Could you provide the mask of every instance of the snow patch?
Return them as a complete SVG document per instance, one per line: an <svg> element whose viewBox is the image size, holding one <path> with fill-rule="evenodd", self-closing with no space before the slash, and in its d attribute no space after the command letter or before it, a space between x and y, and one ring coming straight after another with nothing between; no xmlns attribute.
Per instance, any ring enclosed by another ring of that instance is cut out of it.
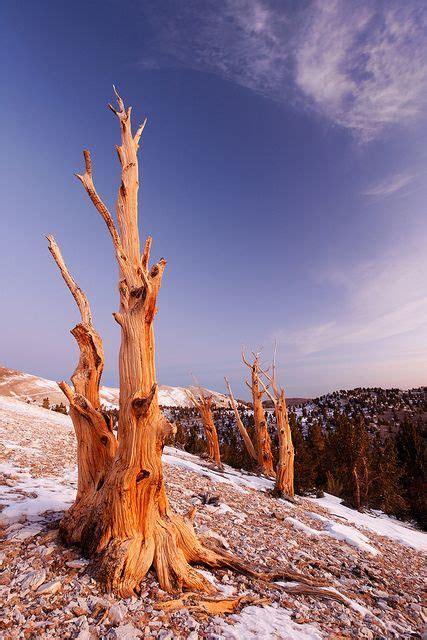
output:
<svg viewBox="0 0 427 640"><path fill-rule="evenodd" d="M28 519L37 521L42 514L49 511L63 511L71 505L76 495L77 470L69 470L62 478L49 477L33 478L27 471L6 463L0 463L0 474L15 481L13 486L4 486L0 498L0 504L4 507L0 517L1 521L8 525Z"/></svg>
<svg viewBox="0 0 427 640"><path fill-rule="evenodd" d="M292 619L290 610L270 605L263 607L251 605L243 609L240 614L235 614L228 617L227 622L221 619L221 637L225 640L275 640L319 640L323 637L320 632L314 625L308 624L297 624ZM228 621L233 622L231 625Z"/></svg>
<svg viewBox="0 0 427 640"><path fill-rule="evenodd" d="M388 537L402 544L413 548L419 551L427 551L427 534L414 528L410 525L388 516L378 510L371 513L362 513L347 507L340 503L342 499L326 493L324 498L316 499L310 499L329 511L334 515L343 518L352 523L365 528L379 535Z"/></svg>
<svg viewBox="0 0 427 640"><path fill-rule="evenodd" d="M326 536L345 541L350 545L355 547L362 551L368 552L374 555L379 554L378 550L371 546L368 538L356 530L345 525L327 520L324 522L325 528L322 530L314 529L297 519L292 517L288 517L284 520L291 523L295 529L300 530L313 537L319 537Z"/></svg>

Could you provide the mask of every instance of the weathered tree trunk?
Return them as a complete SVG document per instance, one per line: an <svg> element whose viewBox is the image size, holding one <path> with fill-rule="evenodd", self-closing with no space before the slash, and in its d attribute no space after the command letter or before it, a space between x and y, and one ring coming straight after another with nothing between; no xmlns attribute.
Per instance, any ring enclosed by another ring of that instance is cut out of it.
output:
<svg viewBox="0 0 427 640"><path fill-rule="evenodd" d="M201 417L204 431L208 447L208 458L215 463L219 468L223 468L221 461L218 434L213 420L212 409L212 397L206 397L201 389L199 389L199 393L197 397L188 390L186 390L187 396L198 411Z"/></svg>
<svg viewBox="0 0 427 640"><path fill-rule="evenodd" d="M90 152L84 151L86 172L78 176L94 205L103 218L111 235L119 268L120 309L114 316L121 329L121 343L119 359L120 389L120 411L117 440L103 417L99 404L99 383L103 365L102 342L92 325L88 301L70 275L54 239L49 235L49 247L78 305L83 321L72 330L80 349L80 361L73 375L74 391L64 382L58 383L70 402L72 418L78 441L78 492L74 503L61 521L60 532L65 542L79 545L85 554L93 559L93 568L104 587L125 598L139 592L142 580L151 566L155 567L161 588L167 591L179 590L184 587L213 592L212 584L202 575L191 567L189 563L199 563L214 567L226 567L261 580L296 579L302 584L288 588L294 593L307 593L308 588L322 597L337 598L336 594L322 588L317 591L311 586L325 583L291 571L268 574L254 571L229 553L208 549L196 538L191 517L184 518L174 513L169 506L164 487L161 457L165 438L172 428L159 409L155 367L153 322L157 309L157 297L166 262L162 259L149 269L151 238L147 239L141 257L137 215L138 171L137 151L144 124L132 136L131 123L131 108L126 109L117 92L118 110L109 105L119 120L121 131L121 143L117 150L122 169L122 178L116 206L120 234L109 211L98 195L93 182Z"/></svg>
<svg viewBox="0 0 427 640"><path fill-rule="evenodd" d="M278 432L279 448L279 457L276 471L275 492L280 496L294 497L294 449L292 441L285 396L282 388L279 397L275 405L275 412Z"/></svg>
<svg viewBox="0 0 427 640"><path fill-rule="evenodd" d="M70 414L76 434L77 443L78 485L76 503L92 493L104 482L106 470L113 460L117 447L117 441L101 411L99 396L99 386L104 364L103 342L93 326L89 302L68 271L58 246L53 236L48 236L49 249L60 270L65 281L75 299L81 315L82 322L76 325L71 331L77 342L80 352L79 362L71 378L75 391L64 381L58 383L70 403Z"/></svg>
<svg viewBox="0 0 427 640"><path fill-rule="evenodd" d="M233 409L235 415L236 423L243 440L248 453L253 459L257 461L257 455L251 439L241 419L238 409L237 404L233 395L228 379L224 377L231 405Z"/></svg>
<svg viewBox="0 0 427 640"><path fill-rule="evenodd" d="M279 389L276 379L276 347L273 356L272 371L271 376L266 372L262 370L262 374L267 378L272 389L273 394L260 378L260 382L265 392L273 403L274 407L278 434L279 452L274 492L280 497L285 496L290 498L294 498L294 458L295 456L284 390L283 388Z"/></svg>
<svg viewBox="0 0 427 640"><path fill-rule="evenodd" d="M264 392L260 387L260 376L261 370L259 364L259 354L253 354L254 358L253 363L249 363L246 359L244 353L242 353L242 360L248 366L251 371L251 384L247 383L252 393L253 406L255 430L255 446L259 470L264 474L271 477L275 476L271 443L271 439L268 431L266 418L262 402Z"/></svg>
<svg viewBox="0 0 427 640"><path fill-rule="evenodd" d="M50 249L80 309L83 321L73 331L80 348L80 362L73 376L75 392L65 383L59 384L71 403L71 414L78 441L78 493L75 502L61 522L60 532L66 542L80 545L85 554L93 558L98 577L108 590L127 596L139 591L141 581L151 566L155 567L161 587L169 592L184 587L212 592L212 583L190 566L189 562L198 562L213 566L226 566L244 570L244 565L230 555L206 549L197 539L191 521L175 514L169 507L164 488L161 457L165 437L171 432L171 426L159 410L155 369L153 320L156 313L157 297L166 263L163 258L149 269L151 238L147 239L141 257L137 213L137 195L139 186L137 153L140 139L145 123L133 135L131 129L131 108L125 109L122 99L116 93L119 109L110 107L119 120L121 131L121 146L116 146L122 170L122 178L116 206L120 234L109 211L98 195L93 182L90 152L84 151L86 171L79 178L93 203L103 218L111 235L119 268L120 309L114 316L121 329L121 343L119 359L120 389L120 409L117 441L104 419L99 407L99 381L103 365L102 341L92 326L89 305L86 298L69 274L53 238L49 238Z"/></svg>

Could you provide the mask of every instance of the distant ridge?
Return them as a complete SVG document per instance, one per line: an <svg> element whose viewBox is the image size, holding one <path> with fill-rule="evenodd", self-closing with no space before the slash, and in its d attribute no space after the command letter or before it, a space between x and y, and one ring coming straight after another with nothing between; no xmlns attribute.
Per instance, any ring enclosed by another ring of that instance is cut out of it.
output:
<svg viewBox="0 0 427 640"><path fill-rule="evenodd" d="M41 405L44 398L48 397L50 404L68 403L64 395L60 390L56 382L48 379L0 366L0 396L12 397L25 402L29 401ZM185 392L185 388L162 385L159 385L159 404L165 406L188 407L192 406ZM119 388L101 386L100 393L101 403L108 407L119 407ZM202 389L206 395L213 396L215 404L220 407L228 407L228 400L225 395L208 389ZM190 386L186 388L195 391L195 387Z"/></svg>

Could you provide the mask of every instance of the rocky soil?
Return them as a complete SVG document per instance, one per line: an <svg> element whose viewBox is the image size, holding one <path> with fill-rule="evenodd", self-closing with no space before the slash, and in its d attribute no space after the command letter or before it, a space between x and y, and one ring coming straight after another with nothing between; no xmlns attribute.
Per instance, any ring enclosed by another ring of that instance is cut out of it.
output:
<svg viewBox="0 0 427 640"><path fill-rule="evenodd" d="M309 530L325 531L325 522L343 525L342 519L332 515L313 500L300 498L293 504L272 498L255 479L253 487L242 477L233 482L233 476L214 473L207 464L192 457L182 458L170 450L165 467L165 479L172 506L179 512L186 513L191 505L197 506L195 525L198 532L213 543L228 548L262 571L289 567L314 577L321 577L346 598L346 604L333 600L289 593L294 583L265 584L222 570L205 572L218 588L218 597L255 596L265 599L264 603L243 608L242 612L228 616L210 615L198 605L198 598L188 599L185 608L164 612L158 605L172 597L159 589L154 573L150 573L142 584L140 596L122 600L101 592L91 575L90 564L73 548L66 548L58 538L58 522L72 499L75 483L74 438L68 417L8 399L0 399L1 463L0 470L2 521L0 638L63 638L125 640L136 638L171 640L176 638L218 640L224 638L421 638L427 614L423 599L425 584L425 556L420 552L387 537L351 525L356 537L360 533L371 551L328 534L308 534Z"/></svg>

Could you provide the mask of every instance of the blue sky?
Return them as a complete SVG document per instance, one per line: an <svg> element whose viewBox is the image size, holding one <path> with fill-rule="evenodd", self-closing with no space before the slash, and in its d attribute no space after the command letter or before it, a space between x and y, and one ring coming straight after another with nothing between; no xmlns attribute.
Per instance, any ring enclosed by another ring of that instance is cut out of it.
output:
<svg viewBox="0 0 427 640"><path fill-rule="evenodd" d="M193 372L203 385L223 391L223 374L228 375L238 395L246 395L240 349L261 349L266 363L277 339L280 378L289 395L313 396L338 388L375 385L408 387L426 384L427 338L426 164L427 144L427 10L423 1L360 2L344 0L300 1L244 0L188 2L103 1L64 3L3 2L1 23L3 115L1 174L3 181L1 251L3 313L0 317L1 360L4 365L52 378L70 377L78 355L69 331L79 317L47 249L45 234L55 235L70 269L91 300L95 323L104 339L107 359L103 383L117 384L118 328L110 315L117 308L116 269L108 233L73 173L82 170L82 148L92 149L95 186L113 210L120 172L114 148L119 136L116 120L107 109L113 81L133 110L135 124L149 116L141 148L140 229L154 237L153 258L167 257L156 325L158 374L161 384L187 385Z"/></svg>

